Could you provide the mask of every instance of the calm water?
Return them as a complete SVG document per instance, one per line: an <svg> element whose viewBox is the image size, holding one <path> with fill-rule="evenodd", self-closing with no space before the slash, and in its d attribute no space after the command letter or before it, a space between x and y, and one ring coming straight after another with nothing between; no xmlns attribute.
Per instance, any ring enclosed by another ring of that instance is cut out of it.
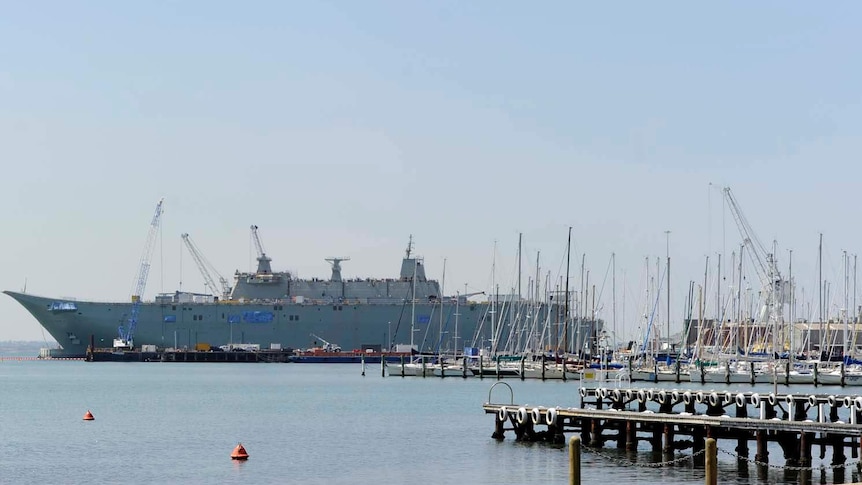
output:
<svg viewBox="0 0 862 485"><path fill-rule="evenodd" d="M501 444L491 438L494 417L484 414L480 405L487 400L492 380L381 377L379 367L369 366L365 377L360 376L360 365L111 363L3 361L0 370L0 483L283 483L324 484L387 483L532 484L567 483L567 451L543 445L515 443L511 431ZM703 471L687 465L656 469L622 466L588 453L583 455L583 483L703 483ZM512 381L516 403L571 406L577 405L577 383ZM738 476L733 459L720 455L721 483L780 483L789 481L779 469L759 477L753 466L747 476ZM237 442L242 442L252 457L246 463L233 462L228 456ZM508 401L508 391L494 390L494 402ZM86 423L80 418L89 408L97 420ZM646 462L650 455L643 443L638 458ZM783 462L777 449L771 452L773 463ZM827 472L821 483L832 483L832 473ZM610 447L603 452L626 457ZM815 472L814 483L821 482L820 472Z"/></svg>

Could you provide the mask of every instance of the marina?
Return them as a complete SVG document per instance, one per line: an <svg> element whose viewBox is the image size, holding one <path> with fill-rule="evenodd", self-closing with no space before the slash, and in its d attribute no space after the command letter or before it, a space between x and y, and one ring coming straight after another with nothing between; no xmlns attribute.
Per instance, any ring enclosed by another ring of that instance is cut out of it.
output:
<svg viewBox="0 0 862 485"><path fill-rule="evenodd" d="M481 379L495 379L584 381L589 383L632 382L656 383L660 382L712 384L768 384L854 387L862 384L862 379L855 368L849 372L844 362L810 366L807 373L792 369L786 361L779 372L777 365L771 372L756 372L753 362L733 372L728 367L707 373L703 369L689 370L677 365L660 370L657 364L651 372L635 368L631 365L609 367L579 362L558 363L543 356L539 360L527 361L525 357L515 359L485 358L481 355L455 358L431 354L425 355L394 351L381 351L379 347L346 351L329 347L302 350L286 349L261 349L255 345L239 345L222 348L205 345L195 349L158 348L149 344L136 349L95 348L91 343L83 360L90 362L224 362L382 364L384 374L405 377L475 377ZM39 357L25 356L18 359L61 359L44 354Z"/></svg>

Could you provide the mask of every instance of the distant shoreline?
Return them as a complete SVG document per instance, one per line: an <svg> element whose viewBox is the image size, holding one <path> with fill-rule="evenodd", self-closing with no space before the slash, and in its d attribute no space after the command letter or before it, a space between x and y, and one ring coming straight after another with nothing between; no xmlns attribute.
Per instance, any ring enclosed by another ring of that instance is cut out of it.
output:
<svg viewBox="0 0 862 485"><path fill-rule="evenodd" d="M48 347L51 348L56 348L58 344L56 342L34 341L13 341L0 341L0 357L20 357L24 358L29 357L38 357L39 355L40 349Z"/></svg>

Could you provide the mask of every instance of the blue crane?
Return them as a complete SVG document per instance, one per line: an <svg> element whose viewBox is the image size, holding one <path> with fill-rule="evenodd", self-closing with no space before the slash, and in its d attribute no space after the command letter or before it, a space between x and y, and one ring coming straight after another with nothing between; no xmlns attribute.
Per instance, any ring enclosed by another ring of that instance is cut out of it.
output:
<svg viewBox="0 0 862 485"><path fill-rule="evenodd" d="M157 233L159 229L163 203L164 199L160 199L151 222L150 227L141 258L134 291L131 297L132 305L128 320L125 326L121 325L118 329L119 338L114 339L113 347L117 348L132 348L134 333L137 323L141 302L146 285L149 271L151 258Z"/></svg>

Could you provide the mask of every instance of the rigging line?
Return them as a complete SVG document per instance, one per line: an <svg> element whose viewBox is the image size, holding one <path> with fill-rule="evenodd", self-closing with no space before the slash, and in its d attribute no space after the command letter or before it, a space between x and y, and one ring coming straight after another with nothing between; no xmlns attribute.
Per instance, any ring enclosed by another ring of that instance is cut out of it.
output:
<svg viewBox="0 0 862 485"><path fill-rule="evenodd" d="M406 305L411 301L405 298L399 316L396 326L395 330L391 336L390 349L394 347L399 327L404 316L404 312L406 311ZM415 298L415 295L412 295L411 293L413 285L408 285L407 294L405 294L405 297L409 295ZM414 267L414 273L416 270L414 265Z"/></svg>
<svg viewBox="0 0 862 485"><path fill-rule="evenodd" d="M430 331L433 326L434 318L434 314L436 306L436 303L432 303L427 325L421 341L421 343L418 349L420 354L422 353L422 349L425 345L428 340Z"/></svg>
<svg viewBox="0 0 862 485"><path fill-rule="evenodd" d="M608 266L601 285L600 290L597 296L599 303L601 303L602 296L608 277L610 273L612 262L612 257L608 262ZM599 309L603 308L603 305L599 305Z"/></svg>
<svg viewBox="0 0 862 485"><path fill-rule="evenodd" d="M563 251L562 255L561 256L560 261L557 272L554 275L554 281L557 281L559 278L563 273L563 269L565 265L566 257L566 251ZM578 252L574 252L575 255Z"/></svg>
<svg viewBox="0 0 862 485"><path fill-rule="evenodd" d="M484 326L488 319L488 316L490 312L491 306L490 304L484 305L484 310L476 329L473 335L471 343L471 347L481 347L482 342L481 340L482 334L484 330Z"/></svg>
<svg viewBox="0 0 862 485"><path fill-rule="evenodd" d="M653 307L651 312L650 317L645 334L644 342L641 349L641 353L645 352L647 342L648 342L650 333L653 326L654 321L660 298L660 291L663 286L664 281L666 273L666 268L662 273L656 292L655 304L654 302Z"/></svg>
<svg viewBox="0 0 862 485"><path fill-rule="evenodd" d="M623 307L624 308L635 308L634 314L638 315L637 308L643 308L645 302L643 300L645 293L641 291L637 291L635 295L633 292L634 291L628 283L628 276L624 274L623 279L623 299L629 299ZM625 325L626 319L623 314L623 325ZM625 273L625 270L620 270L624 273ZM625 313L624 309L622 313Z"/></svg>
<svg viewBox="0 0 862 485"><path fill-rule="evenodd" d="M454 305L452 305L448 314L446 318L445 323L441 332L441 335L437 344L437 351L438 356L441 352L440 350L443 344L443 342L446 338L442 335L448 333L449 323L455 310ZM440 302L441 308L441 314L443 310L443 302L441 298ZM433 309L432 312L433 315Z"/></svg>

